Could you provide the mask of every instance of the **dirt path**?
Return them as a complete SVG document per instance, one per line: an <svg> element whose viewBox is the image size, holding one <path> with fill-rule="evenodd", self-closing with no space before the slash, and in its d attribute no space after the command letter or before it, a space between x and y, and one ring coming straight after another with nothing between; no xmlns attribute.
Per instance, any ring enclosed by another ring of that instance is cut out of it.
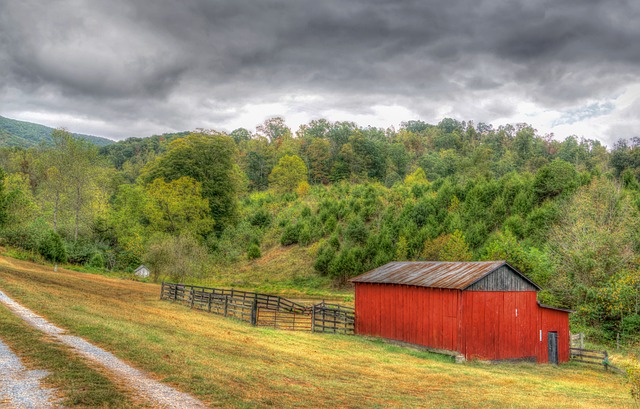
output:
<svg viewBox="0 0 640 409"><path fill-rule="evenodd" d="M49 374L45 371L33 370L27 370L23 365L19 357L13 353L9 347L0 340L0 407L4 407L21 408L29 408L39 409L52 408L57 406L57 399L54 394L55 390L46 388L40 384L40 380Z"/></svg>
<svg viewBox="0 0 640 409"><path fill-rule="evenodd" d="M50 323L41 317L16 302L0 291L0 301L8 307L12 312L35 328L51 336L57 340L69 346L77 353L101 365L118 377L122 379L123 383L155 405L164 408L206 408L203 403L187 394L183 393L152 379L140 371L132 367L110 353L76 336L66 335L64 330Z"/></svg>

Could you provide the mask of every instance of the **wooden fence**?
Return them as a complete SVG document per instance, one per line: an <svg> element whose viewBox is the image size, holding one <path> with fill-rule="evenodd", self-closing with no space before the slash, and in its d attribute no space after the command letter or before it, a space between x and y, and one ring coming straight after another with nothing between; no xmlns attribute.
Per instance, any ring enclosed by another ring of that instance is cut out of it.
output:
<svg viewBox="0 0 640 409"><path fill-rule="evenodd" d="M193 308L228 317L232 317L250 323L255 326L268 327L288 330L307 331L327 333L354 334L355 324L355 313L353 308L335 304L328 304L324 302L314 305L306 306L279 296L228 289L223 289L162 282L160 299L183 303Z"/></svg>
<svg viewBox="0 0 640 409"><path fill-rule="evenodd" d="M623 373L625 372L613 365L609 362L608 353L606 350L602 351L570 347L570 357L572 361L574 361L592 365L604 366L605 371L610 369L616 372Z"/></svg>

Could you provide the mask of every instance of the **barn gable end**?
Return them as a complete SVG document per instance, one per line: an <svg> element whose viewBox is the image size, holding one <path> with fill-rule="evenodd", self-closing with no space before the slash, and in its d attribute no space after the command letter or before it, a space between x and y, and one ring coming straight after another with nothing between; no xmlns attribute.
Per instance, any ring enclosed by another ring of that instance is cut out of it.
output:
<svg viewBox="0 0 640 409"><path fill-rule="evenodd" d="M539 288L519 274L508 265L503 265L474 283L468 286L465 290L468 291L537 291Z"/></svg>

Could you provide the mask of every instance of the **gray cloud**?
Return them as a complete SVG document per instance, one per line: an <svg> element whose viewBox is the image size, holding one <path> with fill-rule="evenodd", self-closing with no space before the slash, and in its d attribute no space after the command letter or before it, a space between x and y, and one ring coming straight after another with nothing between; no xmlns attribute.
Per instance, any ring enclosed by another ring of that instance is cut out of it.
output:
<svg viewBox="0 0 640 409"><path fill-rule="evenodd" d="M102 127L106 136L121 137L134 134L195 128L207 124L225 123L247 105L276 102L289 95L318 95L322 101L293 109L319 114L334 108L357 114L370 112L373 105L402 104L430 121L443 106L450 106L450 115L488 122L514 114L513 101L533 102L550 109L574 111L597 100L610 99L628 84L639 82L637 67L640 62L640 3L633 1L546 0L539 2L496 0L431 2L403 0L390 1L263 1L152 0L124 1L57 0L46 2L27 0L0 3L0 113L30 111L64 114L110 125Z"/></svg>

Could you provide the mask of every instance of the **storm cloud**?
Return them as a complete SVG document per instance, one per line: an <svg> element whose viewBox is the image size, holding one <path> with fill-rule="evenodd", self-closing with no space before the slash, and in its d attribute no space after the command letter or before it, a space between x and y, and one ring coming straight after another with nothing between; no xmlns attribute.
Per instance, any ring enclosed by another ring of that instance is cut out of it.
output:
<svg viewBox="0 0 640 409"><path fill-rule="evenodd" d="M640 119L629 111L638 101L640 50L640 3L632 1L486 1L291 1L267 0L255 1L159 0L119 1L11 1L0 2L0 115L35 121L114 138L204 127L230 131L239 125L251 129L268 116L283 115L291 124L325 116L329 120L357 120L362 125L397 126L400 120L421 119L432 122L446 116L479 122L528 122L545 132L581 135L610 143L613 138L636 136Z"/></svg>

